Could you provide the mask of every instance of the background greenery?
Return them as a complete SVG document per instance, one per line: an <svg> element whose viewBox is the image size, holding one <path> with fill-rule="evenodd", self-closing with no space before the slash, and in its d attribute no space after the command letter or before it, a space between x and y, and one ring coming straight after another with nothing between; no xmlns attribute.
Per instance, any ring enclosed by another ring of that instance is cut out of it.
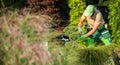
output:
<svg viewBox="0 0 120 65"><path fill-rule="evenodd" d="M119 29L119 25L120 21L118 20L120 19L119 12L120 14L119 10L120 6L119 8L120 1L116 0L114 2L111 0L107 1L109 0L100 0L98 4L101 6L107 6L109 10L108 14L109 12L109 15L108 16L110 28L109 29L112 36L113 43L114 43L118 44L119 42L119 38L120 40L119 36L120 38L119 33L120 33ZM82 14L86 6L86 2L81 0L68 0L69 5L70 9L70 15L69 13L70 17L70 22L69 26L65 27L67 28L73 26L75 26L75 28L78 28L77 25L80 19L80 17ZM70 35L71 35L71 33L73 34L77 32L73 30L72 29L71 27L71 31L68 33L65 34ZM85 29L85 27L82 28ZM73 31L75 32L71 32L72 31ZM89 1L91 0L87 0ZM67 31L69 31L68 29Z"/></svg>
<svg viewBox="0 0 120 65"><path fill-rule="evenodd" d="M76 43L80 45L83 44L85 44L85 41L79 41L75 40L79 37L78 29L77 31L78 28L77 25L80 19L80 15L81 16L83 12L86 7L87 3L85 2L87 1L90 1L91 4L92 2L91 0L86 0L86 1L84 0L68 0L69 5L70 9L70 14L69 12L70 18L70 23L64 30L65 34L69 36L72 41L71 43ZM97 3L101 6L107 6L109 10L108 14L109 24L108 23L109 27L110 25L109 30L112 36L112 40L113 44L118 44L120 43L119 40L120 39L119 36L120 38L119 34L120 30L119 29L119 22L120 24L119 18L120 20L119 11L118 13L120 6L119 8L120 1L116 0L113 2L113 0L99 0L99 3ZM96 61L98 61L98 64L95 64L96 63L92 62L92 59L87 62L87 58L90 56L88 56L84 62L81 63L85 63L84 64L87 65L86 63L88 63L88 65L95 65L93 64L98 65L99 65L100 57L99 60ZM112 45L114 46L109 48L113 48L112 50L116 49L118 47L115 45L116 46ZM86 32L84 25L83 28L84 32ZM101 50L104 48L100 47L98 51L97 49L98 52L101 48ZM84 55L88 55L86 53L89 51L86 51ZM94 52L95 48L94 47L94 50L90 50L89 48L90 51L94 51L93 54L95 51ZM110 49L109 49L105 52L110 51ZM99 53L103 52L105 51L102 51ZM91 52L88 53L92 54ZM105 53L104 53L104 54L108 55ZM105 56L102 57L105 58ZM90 61L91 63L91 64L89 63ZM93 1L93 3L94 2L96 1ZM83 51L82 53L84 53ZM96 58L97 60L97 56ZM84 24L85 26L85 23ZM85 52L85 49L84 50Z"/></svg>
<svg viewBox="0 0 120 65"><path fill-rule="evenodd" d="M99 5L103 5L108 7L109 9L109 23L110 27L109 29L111 33L113 42L113 44L109 46L100 45L96 47L88 48L85 45L85 40L80 41L76 40L79 36L79 33L77 25L81 16L83 12L86 7L86 0L36 0L1 0L0 3L0 54L0 65L107 65L112 64L110 65L115 65L113 61L114 61L114 54L116 54L120 57L119 51L120 45L119 46L120 40L120 29L119 31L120 25L120 20L119 22L120 16L120 11L119 13L120 5L120 1L118 0L100 0ZM70 41L65 43L58 40L56 40L56 35L57 36L64 33L64 34L70 36ZM65 26L64 31L62 26ZM85 27L83 27L85 33ZM8 8L13 8L11 12L11 9ZM58 24L56 26L55 22L56 23ZM92 1L94 0L90 0L88 1ZM44 12L40 11L43 10ZM32 61L30 60L33 59Z"/></svg>

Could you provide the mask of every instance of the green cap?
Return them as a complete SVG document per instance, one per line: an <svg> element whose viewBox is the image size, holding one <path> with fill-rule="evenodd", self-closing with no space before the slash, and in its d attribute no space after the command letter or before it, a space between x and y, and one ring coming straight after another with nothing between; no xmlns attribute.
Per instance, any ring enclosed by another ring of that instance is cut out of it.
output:
<svg viewBox="0 0 120 65"><path fill-rule="evenodd" d="M86 9L85 8L85 12L84 15L89 17L92 16L93 12L94 14L94 5L88 5Z"/></svg>

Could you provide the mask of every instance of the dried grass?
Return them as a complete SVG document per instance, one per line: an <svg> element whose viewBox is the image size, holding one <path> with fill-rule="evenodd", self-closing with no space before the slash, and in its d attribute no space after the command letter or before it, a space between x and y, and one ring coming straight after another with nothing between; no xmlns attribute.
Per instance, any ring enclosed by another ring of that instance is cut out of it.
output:
<svg viewBox="0 0 120 65"><path fill-rule="evenodd" d="M18 63L22 58L26 58L28 59L28 63L29 65L33 63L38 63L38 62L42 64L43 65L44 65L48 62L50 62L51 55L46 45L47 45L46 42L48 41L44 41L44 42L40 40L39 42L37 41L33 43L32 42L28 42L29 36L28 38L27 34L23 33L25 31L29 29L30 31L33 30L37 31L37 32L30 35L37 35L33 37L39 38L40 36L42 40L42 36L40 35L44 35L44 33L48 32L48 28L49 22L51 22L52 19L49 16L45 15L35 15L29 14L25 16L21 15L17 15L19 14L17 13L12 16L12 12L11 15L6 15L0 18L0 32L1 30L0 35L0 39L1 37L0 41L2 41L3 45L4 51L6 51L5 53L10 55L10 57L8 60L6 55L6 58L5 56L4 62L9 64L13 64ZM10 53L14 51L16 53ZM10 60L15 60L16 58L16 61L12 61ZM23 26L28 27L26 28L23 27ZM29 34L29 30L27 33ZM21 28L22 26L23 28ZM12 18L9 18L10 17ZM24 24L25 23L27 24ZM13 57L14 56L16 57Z"/></svg>

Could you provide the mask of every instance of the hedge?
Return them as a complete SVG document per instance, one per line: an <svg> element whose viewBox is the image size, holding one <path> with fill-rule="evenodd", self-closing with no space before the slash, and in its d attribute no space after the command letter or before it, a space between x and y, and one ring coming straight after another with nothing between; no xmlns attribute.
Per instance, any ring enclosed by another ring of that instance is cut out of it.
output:
<svg viewBox="0 0 120 65"><path fill-rule="evenodd" d="M120 6L120 1L118 0L111 0L107 1L109 0L101 1L103 0L99 1L99 5L103 6L107 6L109 10L109 12L107 13L109 13L108 17L109 21L109 26L110 26L109 30L112 36L111 35L114 44L115 42L116 44L120 43L120 39L119 41L120 37L120 31L118 30L120 27L119 23L120 24L119 18L120 20L120 14L119 16L120 12L120 10L119 12L120 8L119 4ZM70 22L69 26L65 27L68 28L72 26L76 26L74 27L77 28L77 25L84 10L86 6L86 1L84 0L85 1L79 0L68 0L68 5L70 8L70 14L69 12L70 18ZM67 31L69 30L65 29L63 30ZM68 36L72 34L68 34L66 33ZM73 32L75 32L74 29Z"/></svg>

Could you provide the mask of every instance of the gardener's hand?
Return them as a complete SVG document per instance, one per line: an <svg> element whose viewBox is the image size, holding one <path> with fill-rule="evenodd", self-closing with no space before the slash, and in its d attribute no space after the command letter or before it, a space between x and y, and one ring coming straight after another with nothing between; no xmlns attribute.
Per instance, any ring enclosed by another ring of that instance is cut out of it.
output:
<svg viewBox="0 0 120 65"><path fill-rule="evenodd" d="M82 29L79 25L78 27L80 35L82 35Z"/></svg>

